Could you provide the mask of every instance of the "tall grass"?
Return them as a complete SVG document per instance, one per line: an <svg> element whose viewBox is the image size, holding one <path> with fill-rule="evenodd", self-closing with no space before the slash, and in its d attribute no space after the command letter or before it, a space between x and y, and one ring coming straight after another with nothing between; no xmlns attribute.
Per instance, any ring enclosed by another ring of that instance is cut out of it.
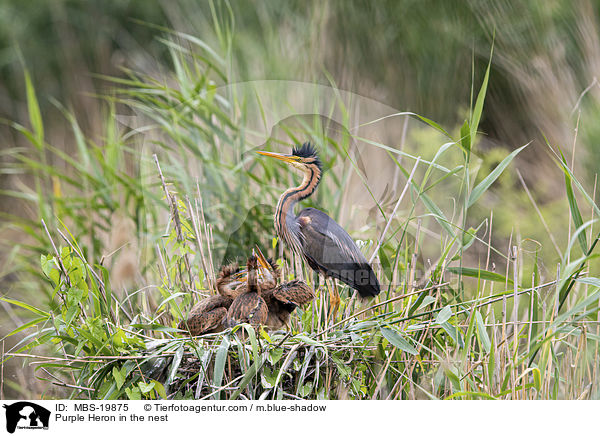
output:
<svg viewBox="0 0 600 436"><path fill-rule="evenodd" d="M257 106L260 122L279 115L260 97L252 102L239 86L230 85L232 22L219 18L219 50L190 35L168 31L163 39L171 54L172 73L159 77L127 71L128 78L106 78L117 87L108 98L102 142L87 139L72 112L62 109L78 149L73 156L48 143L32 80L26 79L30 126L11 124L33 144L34 155L19 149L9 151L18 163L11 168L35 174L33 186L3 193L26 201L38 217L28 221L8 215L7 224L30 236L14 248L10 264L36 299L0 298L16 325L5 339L2 363L18 357L34 367L37 378L56 389L48 395L78 398L203 398L222 399L309 398L328 399L499 398L526 399L598 398L600 282L595 271L598 237L594 219L600 211L561 150L548 144L544 150L554 159L556 175L564 179L563 217L570 229L547 227L561 255L556 266L529 249L527 234L495 234L493 214L482 201L497 194L490 187L511 176L511 165L525 146L503 156L491 170L480 175L479 128L490 78L489 64L462 127L447 130L428 118L410 113L392 113L386 121L400 123L410 117L412 146L401 149L353 128L351 103L333 86L337 99L316 108L338 114L345 134L336 137L314 117L300 120L300 129L283 125L285 142L309 137L317 143L328 170L313 204L330 212L361 187L371 198L375 224L351 231L362 239L366 256L375 256L376 271L385 289L378 298L348 309L348 316L327 324L327 292L274 237L271 212L279 193L294 181L282 165L258 159L250 152L261 134L252 118ZM293 315L291 332L259 332L246 325L198 338L187 338L174 328L194 302L214 292L214 277L221 260L246 256L256 242L280 262L286 276L302 276L320 291L315 301ZM352 147L371 157L380 152L397 172L391 201L365 175ZM33 396L6 377L3 385L17 396ZM124 261L129 264L119 281L114 277ZM478 208L490 214L489 221L472 211ZM264 146L279 147L277 137ZM124 254L134 246L134 260ZM499 203L495 207L510 210L511 205Z"/></svg>

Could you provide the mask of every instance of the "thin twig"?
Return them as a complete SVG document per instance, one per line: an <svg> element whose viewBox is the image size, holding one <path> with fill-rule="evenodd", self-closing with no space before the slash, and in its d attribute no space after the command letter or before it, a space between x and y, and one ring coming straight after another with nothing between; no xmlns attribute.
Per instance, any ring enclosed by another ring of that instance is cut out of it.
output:
<svg viewBox="0 0 600 436"><path fill-rule="evenodd" d="M379 239L376 247L371 256L369 260L369 264L371 264L377 255L380 248L397 211L402 200L412 182L413 177L422 157L418 156L416 161L404 187L389 218L383 231ZM354 290L352 297L347 305L347 309L344 315L347 318L354 307L355 301L358 295L358 291Z"/></svg>
<svg viewBox="0 0 600 436"><path fill-rule="evenodd" d="M185 242L183 236L182 228L176 196L169 191L159 163L157 155L153 153L153 157L158 170L164 192L170 208L171 213L171 217L175 226L175 229L178 242L183 243ZM178 270L182 287L185 291L189 292L189 288L193 283L193 279L191 271L188 253L184 253L182 257L188 274L189 285L187 285L183 279L180 268Z"/></svg>
<svg viewBox="0 0 600 436"><path fill-rule="evenodd" d="M86 266L88 270L94 277L98 283L98 287L105 303L108 306L112 321L116 323L116 317L112 309L112 305L108 301L106 294L104 281L101 278L91 267L83 255L71 241L58 229L56 229L59 234L63 239L67 243L80 259ZM118 304L118 301L113 294L113 298ZM82 308L82 313L86 313Z"/></svg>
<svg viewBox="0 0 600 436"><path fill-rule="evenodd" d="M410 297L414 295L429 291L445 285L449 284L449 282L444 282L446 283L438 284L410 293L404 294L400 296L394 297L383 302L372 305L361 311L352 314L346 317L339 322L331 326L317 334L317 336L323 335L323 334L344 323L350 319L354 318L368 311L380 306L396 301Z"/></svg>
<svg viewBox="0 0 600 436"><path fill-rule="evenodd" d="M382 244L384 238L387 232L403 198L408 189L412 182L412 179L419 164L422 157L418 156L416 161L411 172L402 192L396 204L380 237L377 245L374 251L369 260L369 263L372 263L378 252Z"/></svg>
<svg viewBox="0 0 600 436"><path fill-rule="evenodd" d="M45 368L40 368L47 374L51 377L57 381L50 382L53 384L58 386L65 387L73 389L77 389L87 391L94 392L95 390L96 389L75 385L69 384L65 382L59 378L55 375L51 373Z"/></svg>
<svg viewBox="0 0 600 436"><path fill-rule="evenodd" d="M526 193L546 231L547 232L552 243L556 251L559 256L559 258L562 257L562 254L555 239L540 210L532 195L521 174L518 168L516 171L520 181Z"/></svg>
<svg viewBox="0 0 600 436"><path fill-rule="evenodd" d="M71 287L70 278L62 261L62 258L50 234L44 219L42 219L41 222L54 250L59 266L62 272L66 279L68 286ZM62 299L63 298L62 294L58 293L60 294Z"/></svg>

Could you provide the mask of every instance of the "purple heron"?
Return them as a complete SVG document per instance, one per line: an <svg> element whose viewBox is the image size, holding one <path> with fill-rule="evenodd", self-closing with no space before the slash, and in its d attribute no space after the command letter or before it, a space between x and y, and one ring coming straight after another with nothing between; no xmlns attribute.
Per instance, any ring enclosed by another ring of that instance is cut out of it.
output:
<svg viewBox="0 0 600 436"><path fill-rule="evenodd" d="M279 199L274 218L276 234L296 253L303 257L311 268L327 277L338 279L357 291L361 297L372 297L380 293L380 284L370 265L353 240L344 229L325 213L315 208L304 208L298 215L294 215L294 208L297 202L307 198L315 192L320 181L322 173L322 164L314 147L308 142L301 146L293 148L291 155L261 151L257 153L281 160L301 171L304 175L302 183L285 191ZM334 318L340 303L340 298L334 283L334 292L330 294L330 304L333 309Z"/></svg>

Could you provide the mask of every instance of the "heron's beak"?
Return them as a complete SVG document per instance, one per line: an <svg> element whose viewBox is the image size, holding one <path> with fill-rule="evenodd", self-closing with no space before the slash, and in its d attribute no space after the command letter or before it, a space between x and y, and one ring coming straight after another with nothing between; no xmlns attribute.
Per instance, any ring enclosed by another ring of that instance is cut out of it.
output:
<svg viewBox="0 0 600 436"><path fill-rule="evenodd" d="M234 280L239 280L244 277L247 273L247 270L243 269L245 270L240 270L240 271L236 273L232 276Z"/></svg>
<svg viewBox="0 0 600 436"><path fill-rule="evenodd" d="M258 151L256 152L262 155L274 158L290 163L297 162L298 160L298 156L270 152L264 151Z"/></svg>
<svg viewBox="0 0 600 436"><path fill-rule="evenodd" d="M258 246L257 244L256 249L256 255L258 259L260 266L268 270L270 270L270 265Z"/></svg>

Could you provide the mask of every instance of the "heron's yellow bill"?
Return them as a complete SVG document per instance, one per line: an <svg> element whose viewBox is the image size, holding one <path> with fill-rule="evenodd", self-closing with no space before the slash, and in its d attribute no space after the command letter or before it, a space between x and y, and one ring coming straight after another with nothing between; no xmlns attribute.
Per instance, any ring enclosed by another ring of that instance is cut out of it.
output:
<svg viewBox="0 0 600 436"><path fill-rule="evenodd" d="M265 151L258 151L256 152L262 155L274 158L287 162L293 162L298 161L298 157L297 156L278 153L276 153Z"/></svg>
<svg viewBox="0 0 600 436"><path fill-rule="evenodd" d="M237 280L242 281L241 279L247 274L247 270L245 269L239 271L232 276L234 280Z"/></svg>
<svg viewBox="0 0 600 436"><path fill-rule="evenodd" d="M258 246L257 244L256 246L256 251L255 253L259 262L259 263L262 267L266 269L270 269L271 267L266 258Z"/></svg>

